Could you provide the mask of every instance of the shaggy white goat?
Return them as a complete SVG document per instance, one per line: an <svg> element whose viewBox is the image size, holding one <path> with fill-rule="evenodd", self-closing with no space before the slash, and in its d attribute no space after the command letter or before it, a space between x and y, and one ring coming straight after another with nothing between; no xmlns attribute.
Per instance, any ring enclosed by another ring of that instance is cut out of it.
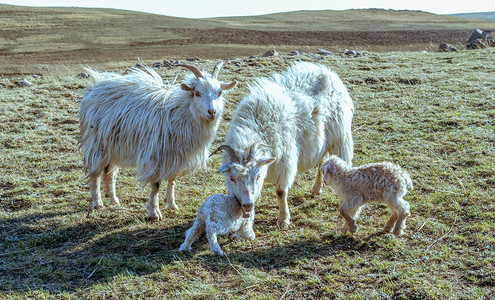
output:
<svg viewBox="0 0 495 300"><path fill-rule="evenodd" d="M233 88L237 82L225 83L216 80L223 62L215 66L212 75L200 71L194 66L180 65L190 70L194 74L189 74L181 84L166 86L160 76L149 67L144 70L134 69L128 75L120 75L113 73L99 73L88 69L96 83L86 91L81 101L80 118L81 144L84 154L84 167L89 177L89 184L94 208L103 207L100 192L100 182L103 177L103 187L112 204L120 204L115 192L115 183L118 167L131 167L137 169L138 181L144 184L151 183L151 191L148 204L148 215L153 221L163 218L159 208L158 190L162 180L168 180L166 197L167 209L177 209L174 198L174 181L176 177L181 176L205 165L208 157L208 150L217 132L224 106L223 91Z"/></svg>
<svg viewBox="0 0 495 300"><path fill-rule="evenodd" d="M350 162L353 155L353 144L351 126L354 107L347 90L338 76L322 65L302 62L297 62L284 72L274 74L269 78L259 79L249 87L250 93L240 102L231 122L225 143L235 149L241 162L249 156L250 146L259 141L274 148L265 148L265 157L275 157L276 162L270 165L259 166L263 172L267 172L266 180L275 184L279 204L278 226L289 226L290 216L287 200L287 193L294 181L297 172L303 172L317 165L321 166L327 154L336 154ZM320 194L322 182L322 174L319 167L315 183L312 190L313 194ZM237 183L226 180L228 190L234 190ZM224 164L231 161L230 156L224 155ZM256 184L262 187L264 180L260 180Z"/></svg>
<svg viewBox="0 0 495 300"><path fill-rule="evenodd" d="M384 229L385 232L391 232L393 228L394 235L401 235L405 226L406 219L410 214L410 207L409 203L403 200L408 190L413 188L412 182L409 175L406 171L402 170L400 166L387 162L369 164L358 167L352 167L346 162L336 156L331 156L329 160L322 168L325 183L332 186L337 194L343 201L339 208L340 213L346 222L343 231L352 233L357 232L358 228L356 221L363 206L368 203L373 202L383 202L391 209L392 214Z"/></svg>
<svg viewBox="0 0 495 300"><path fill-rule="evenodd" d="M221 145L212 155L218 151L223 150L227 151L232 158L234 162L223 165L218 171L226 176L227 180L239 183L234 190L229 190L229 196L221 194L210 196L200 208L193 226L186 233L186 237L184 242L180 247L179 251L191 250L191 245L205 229L210 246L210 250L218 255L224 255L217 241L217 235L224 235L230 233L240 240L248 239L252 240L256 237L252 227L255 213L254 210L254 202L245 203L243 200L251 200L245 195L252 195L254 200L259 198L261 190L259 185L254 183L266 175L259 167L265 165L271 164L275 158L270 158L254 159L254 156L243 164L238 161L235 151L230 147L226 145ZM251 153L255 152L258 145L253 145Z"/></svg>

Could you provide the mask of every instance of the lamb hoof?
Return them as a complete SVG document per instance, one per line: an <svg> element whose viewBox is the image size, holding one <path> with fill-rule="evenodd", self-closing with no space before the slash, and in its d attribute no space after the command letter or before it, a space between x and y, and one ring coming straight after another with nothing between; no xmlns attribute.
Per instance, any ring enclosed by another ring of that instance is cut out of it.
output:
<svg viewBox="0 0 495 300"><path fill-rule="evenodd" d="M178 210L178 206L174 203L167 203L165 208L168 210Z"/></svg>
<svg viewBox="0 0 495 300"><path fill-rule="evenodd" d="M191 251L192 249L190 245L188 248L187 244L184 243L180 246L179 251Z"/></svg>
<svg viewBox="0 0 495 300"><path fill-rule="evenodd" d="M241 235L237 233L233 233L231 237L233 239L237 241L241 241L244 239L240 236Z"/></svg>
<svg viewBox="0 0 495 300"><path fill-rule="evenodd" d="M247 239L250 240L254 240L256 236L254 232L252 234L248 235Z"/></svg>
<svg viewBox="0 0 495 300"><path fill-rule="evenodd" d="M220 256L224 256L224 252L221 250L217 250L219 251L214 251L214 254Z"/></svg>
<svg viewBox="0 0 495 300"><path fill-rule="evenodd" d="M391 233L392 232L392 228L390 227L385 227L383 230L383 232L387 233Z"/></svg>
<svg viewBox="0 0 495 300"><path fill-rule="evenodd" d="M159 209L155 209L154 211L150 212L148 216L151 221L158 221L162 219L162 215Z"/></svg>
<svg viewBox="0 0 495 300"><path fill-rule="evenodd" d="M397 230L394 230L393 233L395 236L399 236L403 235L403 230L401 229Z"/></svg>

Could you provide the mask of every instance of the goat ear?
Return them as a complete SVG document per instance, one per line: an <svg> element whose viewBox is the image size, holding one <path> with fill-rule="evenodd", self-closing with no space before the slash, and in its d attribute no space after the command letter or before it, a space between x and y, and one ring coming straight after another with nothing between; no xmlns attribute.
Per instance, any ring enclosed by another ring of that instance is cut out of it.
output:
<svg viewBox="0 0 495 300"><path fill-rule="evenodd" d="M191 87L185 83L181 83L181 89L185 91L192 91L195 89Z"/></svg>
<svg viewBox="0 0 495 300"><path fill-rule="evenodd" d="M232 82L228 84L226 83L222 83L221 85L221 89L224 90L228 90L234 88L236 86L237 82L235 79L233 82L232 80Z"/></svg>
<svg viewBox="0 0 495 300"><path fill-rule="evenodd" d="M268 165L272 163L276 160L276 159L272 157L270 158L262 158L258 160L257 161L257 162L259 166Z"/></svg>
<svg viewBox="0 0 495 300"><path fill-rule="evenodd" d="M229 172L231 169L232 165L231 163L227 163L223 165L217 170L217 173L222 173L222 174L226 172Z"/></svg>

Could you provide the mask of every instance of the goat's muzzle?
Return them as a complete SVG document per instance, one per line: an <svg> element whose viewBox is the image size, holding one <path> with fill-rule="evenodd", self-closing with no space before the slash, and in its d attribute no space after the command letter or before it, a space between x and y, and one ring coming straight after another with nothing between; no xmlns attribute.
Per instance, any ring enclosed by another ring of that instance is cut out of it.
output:
<svg viewBox="0 0 495 300"><path fill-rule="evenodd" d="M214 109L208 109L208 117L207 115L208 119L213 120L215 118L216 114L216 110Z"/></svg>
<svg viewBox="0 0 495 300"><path fill-rule="evenodd" d="M242 204L241 206L242 214L243 218L248 218L250 217L250 213L252 210L254 206L254 204L252 203L248 204Z"/></svg>

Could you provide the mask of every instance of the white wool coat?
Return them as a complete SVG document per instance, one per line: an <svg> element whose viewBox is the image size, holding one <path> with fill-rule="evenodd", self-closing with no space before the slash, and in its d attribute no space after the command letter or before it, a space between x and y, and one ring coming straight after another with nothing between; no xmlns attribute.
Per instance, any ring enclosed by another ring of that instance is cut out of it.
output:
<svg viewBox="0 0 495 300"><path fill-rule="evenodd" d="M213 121L206 121L198 115L199 109L195 109L196 101L185 101L189 96L190 92L182 90L179 85L166 85L158 74L150 68L144 70L134 69L130 74L124 75L90 72L97 82L83 95L80 112L81 146L84 152L84 166L90 178L96 179L101 172L100 168L106 165L113 165L136 168L139 181L145 184L174 178L185 174L205 165L208 157L208 150L215 136L221 117ZM191 83L196 79L192 73L184 80ZM222 115L223 103L218 114ZM205 72L204 76L211 76Z"/></svg>

